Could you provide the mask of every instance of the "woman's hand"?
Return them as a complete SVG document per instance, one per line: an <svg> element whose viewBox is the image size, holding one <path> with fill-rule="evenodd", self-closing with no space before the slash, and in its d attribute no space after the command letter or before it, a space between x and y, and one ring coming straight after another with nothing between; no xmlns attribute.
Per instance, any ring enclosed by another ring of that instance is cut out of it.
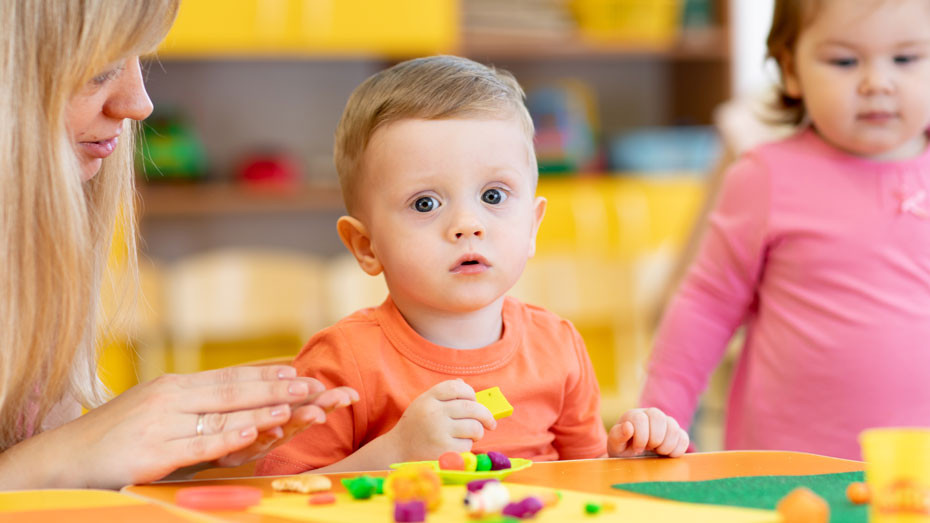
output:
<svg viewBox="0 0 930 523"><path fill-rule="evenodd" d="M36 459L48 465L49 473L31 482L40 487L66 486L75 487L116 488L129 484L155 481L180 468L206 462L215 462L221 465L236 465L262 455L297 432L313 424L323 422L327 411L358 400L355 390L343 387L327 390L318 380L296 377L295 369L288 366L234 367L185 375L166 375L135 387L104 405L57 429L40 434L4 452L0 457L0 483L10 484L9 471L23 468Z"/></svg>

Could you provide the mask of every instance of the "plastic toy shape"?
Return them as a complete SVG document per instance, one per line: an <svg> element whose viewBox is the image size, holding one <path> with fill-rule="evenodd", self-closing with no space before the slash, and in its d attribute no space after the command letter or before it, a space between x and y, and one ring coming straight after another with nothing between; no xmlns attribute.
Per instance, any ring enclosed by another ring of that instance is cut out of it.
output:
<svg viewBox="0 0 930 523"><path fill-rule="evenodd" d="M495 386L481 391L476 392L476 400L489 409L495 419L499 419L513 415L513 406L509 403L500 390L500 388Z"/></svg>
<svg viewBox="0 0 930 523"><path fill-rule="evenodd" d="M425 503L421 500L412 500L410 501L396 501L394 508L394 521L399 523L414 522L423 522L426 518L426 508Z"/></svg>
<svg viewBox="0 0 930 523"><path fill-rule="evenodd" d="M792 491L778 502L777 507L777 512L783 517L783 523L827 523L829 520L829 506L822 498L810 490L804 487L799 487Z"/></svg>

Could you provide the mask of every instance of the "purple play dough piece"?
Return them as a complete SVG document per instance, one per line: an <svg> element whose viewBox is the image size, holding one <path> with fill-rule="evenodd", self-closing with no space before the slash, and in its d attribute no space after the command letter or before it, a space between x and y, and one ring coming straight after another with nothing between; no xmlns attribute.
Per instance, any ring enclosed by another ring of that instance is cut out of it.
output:
<svg viewBox="0 0 930 523"><path fill-rule="evenodd" d="M532 517L542 509L544 505L540 499L534 496L529 496L517 503L510 503L503 508L502 515L525 519Z"/></svg>
<svg viewBox="0 0 930 523"><path fill-rule="evenodd" d="M507 469L511 468L511 464L510 459L506 456L498 452L494 451L487 452L487 454L491 462L491 470L498 470Z"/></svg>
<svg viewBox="0 0 930 523"><path fill-rule="evenodd" d="M426 518L426 508L425 503L421 500L414 500L406 502L395 502L394 519L396 523L405 523L424 522Z"/></svg>
<svg viewBox="0 0 930 523"><path fill-rule="evenodd" d="M467 488L468 492L476 492L482 490L487 483L492 482L498 482L497 478L488 478L486 479L474 480L467 483Z"/></svg>

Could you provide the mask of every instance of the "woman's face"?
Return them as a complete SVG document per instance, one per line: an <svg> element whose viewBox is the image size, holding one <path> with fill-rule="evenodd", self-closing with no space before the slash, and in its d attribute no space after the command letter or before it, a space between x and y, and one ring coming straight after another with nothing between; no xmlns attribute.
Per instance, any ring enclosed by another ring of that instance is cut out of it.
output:
<svg viewBox="0 0 930 523"><path fill-rule="evenodd" d="M110 65L80 89L69 101L65 114L67 130L82 168L82 180L89 180L98 172L104 159L112 153L117 144L124 119L143 120L152 112L153 107L143 85L142 74L138 57L133 57Z"/></svg>

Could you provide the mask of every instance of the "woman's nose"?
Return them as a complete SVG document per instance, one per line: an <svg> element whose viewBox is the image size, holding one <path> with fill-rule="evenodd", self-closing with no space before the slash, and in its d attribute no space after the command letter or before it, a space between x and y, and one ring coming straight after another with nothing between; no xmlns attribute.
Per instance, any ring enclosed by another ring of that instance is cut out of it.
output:
<svg viewBox="0 0 930 523"><path fill-rule="evenodd" d="M114 88L104 105L104 112L110 117L116 119L123 119L128 118L139 121L143 120L149 116L153 109L153 105L145 89L139 59L135 57L128 60L124 69L113 84Z"/></svg>

